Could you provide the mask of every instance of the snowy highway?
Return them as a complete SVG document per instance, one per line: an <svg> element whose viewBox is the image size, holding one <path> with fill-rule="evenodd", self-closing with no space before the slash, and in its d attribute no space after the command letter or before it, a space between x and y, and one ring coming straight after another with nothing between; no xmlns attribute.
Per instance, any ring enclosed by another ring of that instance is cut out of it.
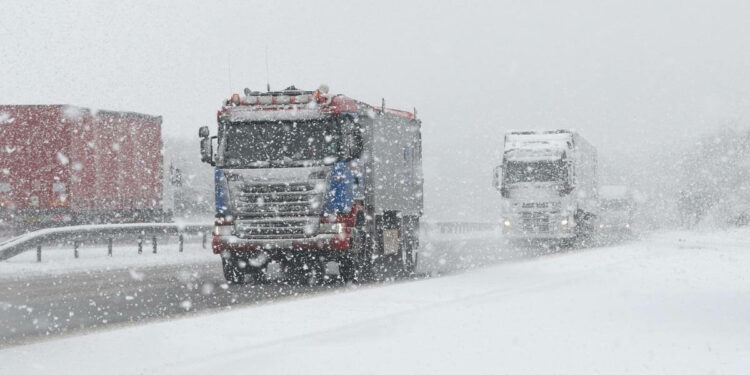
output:
<svg viewBox="0 0 750 375"><path fill-rule="evenodd" d="M238 305L276 301L280 298L312 294L342 288L343 284L333 281L321 287L292 286L274 282L254 287L227 285L223 278L219 258L196 244L188 244L186 252L178 254L175 246L163 246L159 257L151 254L137 255L132 247L120 246L115 248L116 257L106 258L104 249L83 249L81 259L73 259L65 249L53 250L40 265L31 252L0 264L0 311L3 315L0 325L0 348L70 333L83 332L153 319L173 317L203 310L226 308ZM500 259L504 253L498 250L499 239L477 240L476 236L426 237L423 265L419 268L423 275L449 272ZM464 254L459 250L468 246L473 250Z"/></svg>
<svg viewBox="0 0 750 375"><path fill-rule="evenodd" d="M651 234L640 240L538 256L512 250L501 251L498 240L456 239L439 242L425 241L423 272L446 273L441 277L355 286L334 285L330 288L293 288L271 284L261 287L223 287L217 262L187 266L163 266L139 269L134 277L131 271L22 280L2 283L4 309L2 314L13 314L17 334L2 326L5 348L0 351L0 373L31 374L53 369L56 374L97 373L187 374L240 369L243 362L254 372L279 373L508 373L741 373L750 367L750 281L746 271L750 268L750 233L746 229L716 232L674 232ZM45 334L27 320L32 317L59 325L50 331L53 336L64 330L75 333L58 339L40 340ZM162 319L144 324L115 324L178 315L185 319ZM18 304L29 305L35 311L26 316ZM8 296L8 288L24 288L24 292ZM190 301L190 311L204 311L200 314L186 314L185 301ZM69 358L96 358L83 363ZM216 285L208 294L203 286ZM128 346L127 357L119 348Z"/></svg>
<svg viewBox="0 0 750 375"><path fill-rule="evenodd" d="M327 374L550 374L750 374L750 5L750 1L542 1L368 1L11 1L0 6L0 331L0 375Z"/></svg>

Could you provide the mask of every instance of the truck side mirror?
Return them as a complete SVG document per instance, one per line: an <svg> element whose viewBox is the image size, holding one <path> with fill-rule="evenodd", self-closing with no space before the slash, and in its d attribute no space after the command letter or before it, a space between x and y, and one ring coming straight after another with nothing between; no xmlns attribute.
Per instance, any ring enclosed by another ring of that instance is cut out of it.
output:
<svg viewBox="0 0 750 375"><path fill-rule="evenodd" d="M212 139L216 137L209 137L210 134L207 126L204 126L199 129L199 136L201 137L200 144L201 161L212 165L216 165L213 159L213 146Z"/></svg>
<svg viewBox="0 0 750 375"><path fill-rule="evenodd" d="M494 168L493 179L493 185L501 194L502 198L509 198L509 192L507 188L503 186L503 166L499 165Z"/></svg>
<svg viewBox="0 0 750 375"><path fill-rule="evenodd" d="M502 165L501 165L494 167L493 180L493 185L495 189L500 190L502 187L502 181L503 169Z"/></svg>
<svg viewBox="0 0 750 375"><path fill-rule="evenodd" d="M211 138L205 137L200 140L200 144L201 160L203 162L208 163L213 165L213 149L212 145Z"/></svg>

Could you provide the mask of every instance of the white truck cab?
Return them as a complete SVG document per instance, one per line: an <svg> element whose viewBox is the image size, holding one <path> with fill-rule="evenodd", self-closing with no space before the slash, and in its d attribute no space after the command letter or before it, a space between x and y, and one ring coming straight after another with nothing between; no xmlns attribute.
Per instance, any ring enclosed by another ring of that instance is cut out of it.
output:
<svg viewBox="0 0 750 375"><path fill-rule="evenodd" d="M595 149L576 132L568 130L553 130L549 131L513 131L506 134L504 141L503 163L495 168L494 181L495 187L500 191L502 199L502 223L504 235L511 240L541 240L570 239L589 234L593 229L597 212L597 154Z"/></svg>

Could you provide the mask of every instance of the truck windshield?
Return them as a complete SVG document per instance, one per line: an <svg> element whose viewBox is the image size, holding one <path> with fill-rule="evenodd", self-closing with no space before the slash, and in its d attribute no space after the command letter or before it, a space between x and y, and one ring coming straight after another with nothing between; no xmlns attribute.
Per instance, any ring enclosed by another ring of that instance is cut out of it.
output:
<svg viewBox="0 0 750 375"><path fill-rule="evenodd" d="M236 167L299 166L329 164L334 162L338 159L339 149L339 136L338 125L332 120L307 120L301 121L239 122L226 125L224 138L225 144L223 156L225 166Z"/></svg>
<svg viewBox="0 0 750 375"><path fill-rule="evenodd" d="M504 174L504 182L507 184L522 182L553 182L564 181L567 177L567 172L565 167L565 163L561 160L554 161L507 161Z"/></svg>

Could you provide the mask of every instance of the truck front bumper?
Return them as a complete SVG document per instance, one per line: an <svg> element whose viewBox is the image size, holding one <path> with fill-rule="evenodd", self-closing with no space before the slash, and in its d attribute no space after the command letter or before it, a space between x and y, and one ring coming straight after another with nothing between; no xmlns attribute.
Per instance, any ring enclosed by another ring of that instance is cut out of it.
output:
<svg viewBox="0 0 750 375"><path fill-rule="evenodd" d="M514 230L504 230L503 233L504 237L513 240L546 240L569 239L575 237L575 233L571 232L526 232Z"/></svg>
<svg viewBox="0 0 750 375"><path fill-rule="evenodd" d="M349 250L349 242L350 233L346 232L341 234L320 234L312 237L298 238L268 239L252 239L242 238L233 235L229 236L213 236L212 246L214 254L221 254L227 252L251 252L263 250L267 252L297 250L302 251L327 250L344 251Z"/></svg>
<svg viewBox="0 0 750 375"><path fill-rule="evenodd" d="M535 240L545 240L568 239L575 237L575 221L568 219L567 224L563 225L562 220L567 218L552 216L542 225L528 225L519 217L507 218L502 222L503 230L503 234L506 238L514 240L518 239Z"/></svg>

